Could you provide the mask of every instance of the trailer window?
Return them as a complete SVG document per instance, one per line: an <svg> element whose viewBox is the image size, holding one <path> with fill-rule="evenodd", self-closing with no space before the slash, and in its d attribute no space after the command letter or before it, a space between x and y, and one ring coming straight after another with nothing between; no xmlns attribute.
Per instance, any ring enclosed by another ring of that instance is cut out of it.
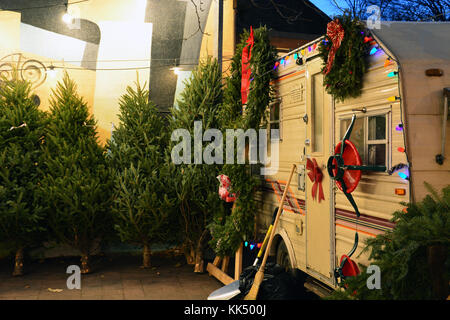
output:
<svg viewBox="0 0 450 320"><path fill-rule="evenodd" d="M388 154L388 150L387 146L388 142L387 125L388 118L386 114L380 115L370 115L357 118L354 125L350 139L355 145L365 165L387 165ZM343 119L340 123L340 133L341 139L344 137L345 133L351 122L351 119Z"/></svg>
<svg viewBox="0 0 450 320"><path fill-rule="evenodd" d="M281 119L280 113L281 111L280 102L277 101L269 106L270 111L269 124L269 140L280 140L281 138L281 134L280 117ZM273 135L272 137L272 133L271 129L278 129L278 135Z"/></svg>
<svg viewBox="0 0 450 320"><path fill-rule="evenodd" d="M319 74L314 75L312 79L313 83L313 100L311 106L311 115L313 120L312 127L312 152L323 152L323 125L322 127L323 119L324 91L323 87L323 76L320 72Z"/></svg>

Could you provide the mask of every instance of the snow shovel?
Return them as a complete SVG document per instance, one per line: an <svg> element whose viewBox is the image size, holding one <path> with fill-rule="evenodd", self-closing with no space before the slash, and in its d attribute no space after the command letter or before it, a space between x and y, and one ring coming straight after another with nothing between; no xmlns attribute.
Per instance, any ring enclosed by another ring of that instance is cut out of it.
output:
<svg viewBox="0 0 450 320"><path fill-rule="evenodd" d="M268 242L269 245L264 256L262 270L264 270L266 260L267 260L269 249L274 236L273 230L274 230L281 214L282 210L279 209L283 207L284 201L286 197L287 193L293 173L296 167L294 163L279 206L275 211L272 223L269 227L262 245L254 262L253 266L256 266L263 253ZM208 298L208 300L229 300L233 298L241 293L239 287L240 281L236 280L229 284L212 292ZM264 276L264 272L262 272L261 282ZM256 275L258 277L259 270Z"/></svg>
<svg viewBox="0 0 450 320"><path fill-rule="evenodd" d="M273 240L275 233L276 227L277 227L284 203L289 187L293 174L296 168L296 164L293 164L285 189L283 193L275 220L266 250L264 256L263 260L260 266L258 271L255 276L252 286L248 294L244 298L244 300L256 300L257 298L260 286L264 278L264 271L267 260Z"/></svg>
<svg viewBox="0 0 450 320"><path fill-rule="evenodd" d="M229 284L212 292L208 297L208 300L231 300L242 292L239 290L240 280L236 280ZM253 267L257 265L263 253L269 239L278 210L278 206L274 211L272 220L270 225L267 231L263 242L259 250L256 258L253 264Z"/></svg>

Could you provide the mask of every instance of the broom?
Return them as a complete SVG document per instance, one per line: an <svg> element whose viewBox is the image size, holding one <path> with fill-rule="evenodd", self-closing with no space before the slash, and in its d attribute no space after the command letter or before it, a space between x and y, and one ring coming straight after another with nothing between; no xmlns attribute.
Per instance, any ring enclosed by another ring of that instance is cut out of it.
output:
<svg viewBox="0 0 450 320"><path fill-rule="evenodd" d="M283 193L275 220L266 250L260 267L256 274L251 288L248 294L244 298L244 300L256 300L259 292L259 288L264 278L264 271L266 263L271 246L275 233L276 228L282 211L284 201L286 197L287 193L296 165L293 164L286 186Z"/></svg>

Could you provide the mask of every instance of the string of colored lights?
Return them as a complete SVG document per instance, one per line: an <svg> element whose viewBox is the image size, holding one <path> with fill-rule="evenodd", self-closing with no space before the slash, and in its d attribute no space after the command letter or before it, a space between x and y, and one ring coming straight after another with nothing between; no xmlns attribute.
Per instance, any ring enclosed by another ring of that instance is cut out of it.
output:
<svg viewBox="0 0 450 320"><path fill-rule="evenodd" d="M403 107L402 100L400 96L392 96L386 99L392 103L398 102L400 103L399 107L400 115L400 123L396 126L395 130L402 133L404 147L397 148L397 151L405 154L407 164L402 163L395 165L387 171L390 175L396 172L402 179L406 180L410 180L410 163L408 153L406 147L407 144L405 132L405 128L403 120ZM368 39L374 46L371 51L371 55L375 54L381 49L388 58L385 60L384 67L388 67L393 64L392 61L394 61L397 65L397 70L392 71L386 75L390 78L397 77L397 83L398 93L401 94L400 79L400 74L401 66L399 61L389 54L387 49L383 48L381 43L377 41L371 37ZM406 168L407 172L399 171Z"/></svg>

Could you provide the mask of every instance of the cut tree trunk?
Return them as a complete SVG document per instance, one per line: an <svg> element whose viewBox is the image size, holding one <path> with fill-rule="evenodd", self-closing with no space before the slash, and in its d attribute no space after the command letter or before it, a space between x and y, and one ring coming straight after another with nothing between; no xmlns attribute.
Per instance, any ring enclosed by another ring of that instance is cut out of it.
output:
<svg viewBox="0 0 450 320"><path fill-rule="evenodd" d="M151 266L151 251L150 246L146 244L143 249L143 262L142 267L145 268L150 268Z"/></svg>
<svg viewBox="0 0 450 320"><path fill-rule="evenodd" d="M89 255L87 254L82 254L81 259L81 274L86 274L91 272L90 262Z"/></svg>
<svg viewBox="0 0 450 320"><path fill-rule="evenodd" d="M16 253L15 257L15 261L13 273L12 275L15 276L21 276L24 274L23 269L24 252L23 248L19 248Z"/></svg>
<svg viewBox="0 0 450 320"><path fill-rule="evenodd" d="M189 265L194 265L195 263L195 252L192 246L185 246L184 250L184 254L186 259L186 263Z"/></svg>
<svg viewBox="0 0 450 320"><path fill-rule="evenodd" d="M445 266L447 255L446 247L442 245L435 245L427 247L428 264L432 281L433 294L433 298L445 300L449 293L448 291L449 285L448 279L445 278L446 271Z"/></svg>
<svg viewBox="0 0 450 320"><path fill-rule="evenodd" d="M195 263L194 272L197 273L203 273L205 272L204 268L203 251L201 247L198 247L196 251L195 252Z"/></svg>

